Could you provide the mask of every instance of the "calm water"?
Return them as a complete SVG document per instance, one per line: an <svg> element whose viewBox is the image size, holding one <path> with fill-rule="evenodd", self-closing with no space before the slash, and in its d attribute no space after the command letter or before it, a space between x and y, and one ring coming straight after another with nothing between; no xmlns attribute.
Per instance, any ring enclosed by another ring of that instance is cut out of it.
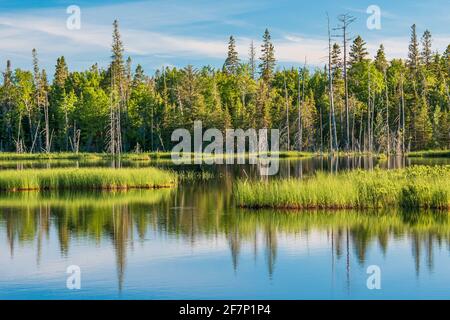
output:
<svg viewBox="0 0 450 320"><path fill-rule="evenodd" d="M448 213L387 211L378 212L334 211L320 212L247 211L233 207L232 181L240 176L257 177L257 169L250 166L220 166L212 168L185 168L181 169L209 170L215 174L215 179L181 184L176 190L148 190L112 193L20 193L0 195L0 299L80 299L179 299L202 298L271 299L450 298L450 219ZM369 170L374 167L393 168L417 163L450 164L449 159L417 160L393 159L388 162L364 158L342 159L309 159L281 162L280 178L308 175L317 170L337 171L361 167ZM110 166L108 162L83 162L56 161L47 163L26 162L18 163L0 163L0 169L48 166ZM66 267L77 264L81 269L81 290L66 289ZM381 268L381 290L367 290L367 266L376 265ZM121 162L122 166L145 166L144 162ZM170 163L159 163L161 167Z"/></svg>

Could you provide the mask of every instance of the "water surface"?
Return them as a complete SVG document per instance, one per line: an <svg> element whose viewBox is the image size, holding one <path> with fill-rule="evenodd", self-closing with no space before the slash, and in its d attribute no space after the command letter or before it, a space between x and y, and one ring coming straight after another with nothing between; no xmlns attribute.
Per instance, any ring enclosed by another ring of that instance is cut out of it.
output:
<svg viewBox="0 0 450 320"><path fill-rule="evenodd" d="M214 174L214 179L185 182L173 190L139 190L111 193L24 192L0 195L0 299L218 299L223 298L246 299L309 299L450 298L450 220L447 212L410 212L387 210L374 212L340 211L278 211L268 210L252 211L234 208L231 183L238 177L258 178L258 168L247 165L231 165L191 167L187 166L173 168L167 161L155 165L181 170L209 171ZM376 167L393 168L419 163L436 165L449 164L448 159L401 159L380 160L372 158L309 159L282 161L278 178L307 176L317 170L336 171L360 168L370 170ZM97 166L118 166L109 162L55 162L0 163L1 168ZM66 267L77 264L81 269L81 290L66 289ZM367 289L367 267L378 265L381 271L381 290ZM148 162L125 162L120 166L147 166Z"/></svg>

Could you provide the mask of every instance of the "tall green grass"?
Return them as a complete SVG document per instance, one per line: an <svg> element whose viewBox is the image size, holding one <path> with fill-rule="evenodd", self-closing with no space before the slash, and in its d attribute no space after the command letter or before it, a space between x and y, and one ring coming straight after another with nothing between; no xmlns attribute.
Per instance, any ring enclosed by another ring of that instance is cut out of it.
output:
<svg viewBox="0 0 450 320"><path fill-rule="evenodd" d="M67 169L59 168L57 169L38 169L14 170L8 170L0 171L0 191L48 190L73 190L112 189L110 190L141 188L157 188L170 187L175 185L177 178L175 173L155 168L124 168L120 169L106 168L73 168Z"/></svg>
<svg viewBox="0 0 450 320"><path fill-rule="evenodd" d="M320 172L309 178L302 180L298 179L261 181L249 181L239 180L234 187L234 196L239 206L250 208L294 208L299 209L320 208L341 209L364 208L377 208L397 206L405 208L425 208L450 209L450 166L416 166L403 169L393 170L351 171L334 175Z"/></svg>

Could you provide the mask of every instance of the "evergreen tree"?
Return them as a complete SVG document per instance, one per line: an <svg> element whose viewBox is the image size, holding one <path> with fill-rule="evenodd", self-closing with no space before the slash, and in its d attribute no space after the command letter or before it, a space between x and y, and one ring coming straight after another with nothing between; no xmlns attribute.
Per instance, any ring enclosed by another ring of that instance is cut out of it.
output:
<svg viewBox="0 0 450 320"><path fill-rule="evenodd" d="M125 70L123 57L124 53L124 47L121 38L118 21L114 19L113 26L113 32L112 51L111 60L112 58L111 67L110 65L111 71L111 76L114 78L111 80L119 86L121 80L123 79Z"/></svg>
<svg viewBox="0 0 450 320"><path fill-rule="evenodd" d="M113 155L122 153L122 132L121 115L125 99L125 71L123 57L124 48L121 39L118 22L116 19L113 23L113 35L111 63L109 72L111 81L110 88L110 101L110 113L109 134L108 149Z"/></svg>
<svg viewBox="0 0 450 320"><path fill-rule="evenodd" d="M334 43L332 48L331 57L331 61L332 69L335 73L335 77L338 76L340 77L341 75L340 74L336 74L336 71L342 71L342 70L341 50L339 44L335 43Z"/></svg>
<svg viewBox="0 0 450 320"><path fill-rule="evenodd" d="M421 101L417 115L414 116L414 129L413 144L413 148L417 150L423 150L428 149L432 140L432 126L430 118L428 112L428 107L424 96Z"/></svg>
<svg viewBox="0 0 450 320"><path fill-rule="evenodd" d="M67 97L65 88L69 73L67 65L64 56L62 56L57 58L57 62L55 68L55 73L54 75L50 93L51 118L50 120L52 128L56 128L57 132L61 133L59 138L63 141L56 142L60 145L67 151L69 150L69 136L70 122L67 110L65 107Z"/></svg>
<svg viewBox="0 0 450 320"><path fill-rule="evenodd" d="M146 78L144 71L141 65L139 64L138 64L135 70L132 85L134 87L145 82Z"/></svg>
<svg viewBox="0 0 450 320"><path fill-rule="evenodd" d="M3 73L3 84L0 88L0 150L8 150L12 149L14 145L13 142L15 139L14 135L15 109L17 108L16 103L16 94L15 87L11 65L10 60L7 60L6 69Z"/></svg>
<svg viewBox="0 0 450 320"><path fill-rule="evenodd" d="M379 48L375 57L375 62L374 62L376 67L379 71L384 73L387 70L388 66L388 62L385 55L385 50L383 44L381 44Z"/></svg>
<svg viewBox="0 0 450 320"><path fill-rule="evenodd" d="M419 50L419 46L417 38L416 30L416 26L414 23L411 27L411 35L409 47L408 58L408 65L411 70L413 78L414 77L415 77L418 70L420 59Z"/></svg>
<svg viewBox="0 0 450 320"><path fill-rule="evenodd" d="M352 45L351 46L349 55L350 57L350 65L361 62L365 60L366 60L368 53L366 46L366 42L358 35L354 40Z"/></svg>
<svg viewBox="0 0 450 320"><path fill-rule="evenodd" d="M250 45L249 54L249 62L250 74L253 80L256 76L256 49L252 40Z"/></svg>
<svg viewBox="0 0 450 320"><path fill-rule="evenodd" d="M207 66L197 70L190 66L182 69L166 68L148 77L139 64L133 73L131 59L124 62L124 49L116 21L114 25L111 63L105 70L94 63L88 70L69 72L65 58L60 56L56 62L55 73L50 87L44 70L40 69L36 51L34 49L32 71L19 70L12 71L11 62L7 63L0 86L0 151L100 151L114 140L114 152L138 150L169 150L173 144L171 137L173 130L180 127L191 128L194 120L203 120L204 128L213 127L223 130L227 128L290 128L302 150L324 150L330 141L334 140L332 148L338 145L338 133L341 148L350 141L351 150L365 150L388 151L390 147L400 153L409 149L450 148L450 113L449 107L450 46L443 52L432 52L426 68L428 56L431 51L431 39L427 31L422 38L422 47L430 49L418 51L413 35L407 65L400 59L387 60L383 45L379 48L373 62L368 58L364 41L359 37L355 39L352 48L352 63L349 67L348 97L350 109L346 109L341 48L329 42L329 63L332 76L328 77L328 69L317 69L309 76L308 71L295 69L276 71L273 47L268 30L264 35L260 68L262 79L254 79L255 49L251 45L248 64L240 65L232 45L230 70L222 70ZM122 133L127 135L123 146L121 140Z"/></svg>
<svg viewBox="0 0 450 320"><path fill-rule="evenodd" d="M271 41L271 37L268 29L266 29L263 36L263 43L261 47L262 54L260 58L261 62L259 66L260 70L260 74L265 82L269 82L272 78L275 67L276 62L274 52L274 47Z"/></svg>
<svg viewBox="0 0 450 320"><path fill-rule="evenodd" d="M429 30L425 30L421 40L422 44L421 59L423 63L424 63L426 67L429 67L432 60L432 51L431 47L432 43L431 33Z"/></svg>
<svg viewBox="0 0 450 320"><path fill-rule="evenodd" d="M228 46L228 54L224 64L224 69L229 73L227 74L231 74L235 75L236 74L239 67L239 61L238 54L236 50L235 40L233 36L230 36Z"/></svg>

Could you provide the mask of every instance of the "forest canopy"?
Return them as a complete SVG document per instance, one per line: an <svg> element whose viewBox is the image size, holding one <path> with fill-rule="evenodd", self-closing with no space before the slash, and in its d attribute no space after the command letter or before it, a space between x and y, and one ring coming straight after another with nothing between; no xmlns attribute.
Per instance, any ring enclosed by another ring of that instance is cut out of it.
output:
<svg viewBox="0 0 450 320"><path fill-rule="evenodd" d="M420 38L416 33L416 26L411 26L408 58L387 60L384 47L380 45L375 57L369 56L366 42L358 35L348 45L346 57L341 43L330 43L329 63L322 68L311 69L307 67L282 69L276 67L276 51L268 29L263 34L261 47L257 48L251 43L248 57L239 57L233 35L229 37L228 52L221 69L206 66L197 69L190 65L183 68L164 67L151 75L146 75L141 65L133 65L131 58L125 56L125 49L121 39L118 22L114 21L110 65L104 69L94 64L86 71L69 71L65 56L57 58L55 72L50 84L46 71L40 68L38 53L34 48L30 57L33 63L33 70L13 69L12 62L7 60L0 89L0 151L31 152L77 151L95 152L166 151L172 148L171 133L178 128L192 129L195 120L202 120L204 129L215 127L221 130L228 128L280 128L282 140L279 147L285 150L318 151L365 151L397 153L413 150L450 148L450 96L448 87L450 72L450 43L444 52L433 51L431 31L426 30Z"/></svg>

